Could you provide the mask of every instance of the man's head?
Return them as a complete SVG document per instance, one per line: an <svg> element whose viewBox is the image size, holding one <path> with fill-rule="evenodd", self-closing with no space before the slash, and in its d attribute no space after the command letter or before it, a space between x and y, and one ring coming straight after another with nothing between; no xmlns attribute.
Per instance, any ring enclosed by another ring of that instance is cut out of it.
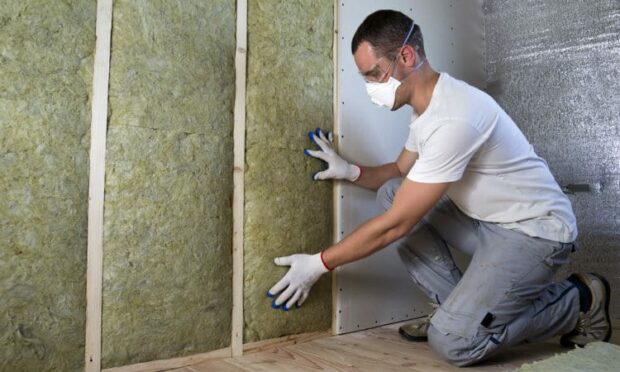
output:
<svg viewBox="0 0 620 372"><path fill-rule="evenodd" d="M368 16L358 28L353 37L351 46L354 57L362 74L368 81L381 81L381 77L386 75L388 69L394 68L394 61L398 59L400 52L405 59L413 60L424 59L425 55L422 34L418 24L411 31L413 20L401 12L390 10L379 10ZM410 30L410 34L407 39Z"/></svg>
<svg viewBox="0 0 620 372"><path fill-rule="evenodd" d="M358 28L353 37L351 46L352 50L352 54L355 54L358 48L363 41L367 41L373 48L378 57L384 57L388 59L393 59L401 46L413 22L411 18L400 12L392 10L379 10L369 15ZM412 46L418 53L421 57L425 56L422 33L418 25L415 25L414 29L406 44Z"/></svg>
<svg viewBox="0 0 620 372"><path fill-rule="evenodd" d="M422 87L420 77L427 76L434 71L426 64L426 60L421 31L419 26L415 25L412 19L400 12L389 10L380 10L368 16L358 28L352 40L352 50L354 59L360 73L366 82L366 90L372 102L392 110L397 110L405 104L414 105L416 97L421 97L415 93L416 87Z"/></svg>

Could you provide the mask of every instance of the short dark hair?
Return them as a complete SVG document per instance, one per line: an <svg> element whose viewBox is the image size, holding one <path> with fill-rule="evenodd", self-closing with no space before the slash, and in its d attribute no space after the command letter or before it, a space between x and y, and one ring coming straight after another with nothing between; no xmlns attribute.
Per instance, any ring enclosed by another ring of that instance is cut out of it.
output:
<svg viewBox="0 0 620 372"><path fill-rule="evenodd" d="M353 37L351 47L353 55L356 52L360 44L365 41L369 42L376 54L381 57L387 57L389 60L395 58L397 50L403 45L403 42L414 21L406 15L400 12L392 10L379 10L367 16L358 28ZM416 24L406 44L412 46L421 57L425 57L422 33L420 27Z"/></svg>

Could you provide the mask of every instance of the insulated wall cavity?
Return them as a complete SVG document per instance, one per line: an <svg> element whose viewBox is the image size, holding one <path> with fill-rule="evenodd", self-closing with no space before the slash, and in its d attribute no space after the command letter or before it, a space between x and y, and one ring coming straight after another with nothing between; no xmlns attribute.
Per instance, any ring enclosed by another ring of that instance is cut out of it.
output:
<svg viewBox="0 0 620 372"><path fill-rule="evenodd" d="M605 0L570 2L559 0L541 0L525 2L502 0L486 0L484 4L487 44L488 90L515 120L533 145L538 154L545 158L559 183L573 190L589 188L588 192L576 192L570 196L577 218L579 230L579 252L573 256L573 264L560 275L565 276L572 271L602 273L612 284L612 316L620 321L620 207L620 93L620 3L616 0Z"/></svg>
<svg viewBox="0 0 620 372"><path fill-rule="evenodd" d="M88 156L90 115L89 96L92 74L92 58L95 40L95 1L79 0L69 2L5 0L0 7L0 303L0 371L68 371L81 369L83 365L85 309L85 283L88 189Z"/></svg>
<svg viewBox="0 0 620 372"><path fill-rule="evenodd" d="M333 0L298 0L294 1L250 0L248 4L248 45L245 208L244 263L244 293L245 343L290 334L330 329L331 319L331 292L330 277L326 275L313 287L309 298L301 308L287 311L273 309L266 293L289 269L274 266L273 258L296 253L316 253L328 247L332 241L332 182L312 182L311 175L320 169L321 164L304 156L302 149L312 147L306 133L319 127L329 131L333 122L332 98L333 82L332 40L333 36Z"/></svg>
<svg viewBox="0 0 620 372"><path fill-rule="evenodd" d="M104 228L103 367L109 367L198 353L225 347L230 344L232 296L231 255L232 218L231 206L232 184L235 27L235 0L204 1L200 0L170 1L118 0L114 2L109 101L110 112L107 143Z"/></svg>

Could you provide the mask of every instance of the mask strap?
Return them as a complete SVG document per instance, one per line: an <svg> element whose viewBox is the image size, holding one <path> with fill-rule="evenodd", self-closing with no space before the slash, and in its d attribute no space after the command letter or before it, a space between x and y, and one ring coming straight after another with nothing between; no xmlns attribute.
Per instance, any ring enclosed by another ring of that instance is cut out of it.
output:
<svg viewBox="0 0 620 372"><path fill-rule="evenodd" d="M415 23L416 22L412 21L412 24L401 46L401 49L405 46L414 29L415 25Z"/></svg>

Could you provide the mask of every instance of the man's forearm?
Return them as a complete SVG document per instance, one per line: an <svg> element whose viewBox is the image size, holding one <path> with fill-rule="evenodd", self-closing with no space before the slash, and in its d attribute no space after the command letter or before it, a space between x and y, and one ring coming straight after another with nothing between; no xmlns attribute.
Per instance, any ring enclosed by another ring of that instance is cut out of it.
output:
<svg viewBox="0 0 620 372"><path fill-rule="evenodd" d="M324 262L328 267L333 268L340 266L346 263L352 262L368 256L381 249L405 235L415 224L396 220L387 214L383 214L376 217L363 224L358 229L341 241L323 252L323 256Z"/></svg>
<svg viewBox="0 0 620 372"><path fill-rule="evenodd" d="M388 211L368 221L344 239L323 252L322 256L325 264L330 268L334 268L370 255L395 241L409 232L424 216L441 197L449 187L450 183L427 184L419 183L405 179L395 197L393 205Z"/></svg>
<svg viewBox="0 0 620 372"><path fill-rule="evenodd" d="M401 173L396 163L390 163L379 166L371 167L361 167L361 175L355 182L356 185L375 191L391 178L401 177Z"/></svg>

